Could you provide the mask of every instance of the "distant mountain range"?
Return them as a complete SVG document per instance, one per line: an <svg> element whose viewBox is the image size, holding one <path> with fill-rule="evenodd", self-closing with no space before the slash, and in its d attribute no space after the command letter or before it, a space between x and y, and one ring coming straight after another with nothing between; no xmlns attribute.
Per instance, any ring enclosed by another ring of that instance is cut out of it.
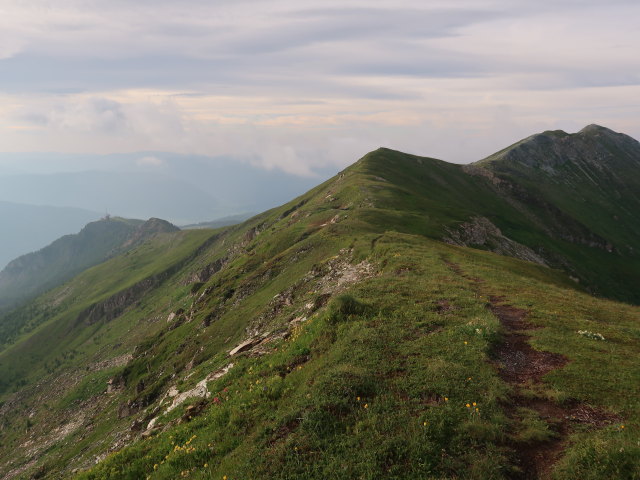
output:
<svg viewBox="0 0 640 480"><path fill-rule="evenodd" d="M94 155L31 153L33 154L0 153L0 222L3 226L3 237L0 243L0 269L17 256L40 249L62 235L76 233L86 224L107 214L129 218L160 217L179 225L221 226L236 222L236 218L247 219L242 213L263 211L302 193L313 186L321 178L327 178L336 172L330 169L319 171L316 178L301 177L276 170L267 170L253 166L246 161L222 157L209 157L158 152L137 152L128 154Z"/></svg>
<svg viewBox="0 0 640 480"><path fill-rule="evenodd" d="M4 177L0 176L0 197L22 203L45 205L81 207L91 210L134 218L148 218L158 211L166 218L174 219L178 222L188 222L197 219L212 219L219 216L220 208L215 197L186 182L155 173L122 173L90 171L86 172L72 172L41 175L17 175Z"/></svg>
<svg viewBox="0 0 640 480"><path fill-rule="evenodd" d="M335 174L335 169L326 169L318 172L316 177L300 177L276 169L268 170L254 166L246 161L224 157L215 158L159 152L138 152L125 154L102 155L20 154L0 154L0 200L26 204L76 207L129 218L161 217L179 225L198 223L251 211L263 211L302 193L323 179Z"/></svg>

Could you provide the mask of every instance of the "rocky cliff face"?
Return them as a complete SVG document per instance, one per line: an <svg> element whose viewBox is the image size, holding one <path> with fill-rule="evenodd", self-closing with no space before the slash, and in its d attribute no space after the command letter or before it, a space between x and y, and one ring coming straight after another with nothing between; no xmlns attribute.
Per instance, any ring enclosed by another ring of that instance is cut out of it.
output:
<svg viewBox="0 0 640 480"><path fill-rule="evenodd" d="M548 265L544 258L528 247L512 240L504 236L500 230L490 221L485 217L478 216L460 224L455 228L448 229L448 235L444 237L444 241L453 245L481 248L485 248L495 253L525 260L543 265Z"/></svg>

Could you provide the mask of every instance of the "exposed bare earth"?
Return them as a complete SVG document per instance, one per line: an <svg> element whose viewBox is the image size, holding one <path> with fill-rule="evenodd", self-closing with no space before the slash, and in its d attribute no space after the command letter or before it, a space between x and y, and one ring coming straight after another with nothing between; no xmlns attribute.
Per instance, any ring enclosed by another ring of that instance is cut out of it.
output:
<svg viewBox="0 0 640 480"><path fill-rule="evenodd" d="M510 404L506 407L507 413L513 421L518 421L518 407L525 407L536 411L541 419L545 421L556 434L555 438L526 443L516 442L512 445L516 449L518 471L513 473L512 478L519 479L532 479L545 478L564 450L568 431L567 411L550 400L543 398L530 399L523 396L521 391L527 386L541 382L544 375L555 369L564 366L568 361L565 357L553 353L534 350L528 342L530 336L523 332L534 328L525 321L527 311L502 303L502 298L491 296L489 307L493 314L498 318L505 329L504 342L495 350L496 362L501 378L514 387L514 393Z"/></svg>
<svg viewBox="0 0 640 480"><path fill-rule="evenodd" d="M543 383L543 377L550 372L563 367L569 360L562 355L550 352L536 350L528 343L531 336L528 332L540 328L527 321L527 311L510 305L504 297L489 294L489 302L487 306L499 320L504 330L503 340L494 350L494 362L502 379L513 387L509 402L504 405L505 412L512 421L514 431L523 421L522 414L523 408L535 412L553 434L550 438L533 441L518 441L510 431L510 447L514 449L515 457L514 462L517 469L507 477L513 480L542 480L550 478L553 467L562 456L568 444L568 437L574 425L579 424L593 428L600 428L620 420L617 416L574 401L560 404L548 398L534 394L532 388ZM486 295L485 284L482 279L468 275L455 263L442 259L456 275L468 279L478 293Z"/></svg>
<svg viewBox="0 0 640 480"><path fill-rule="evenodd" d="M558 461L567 445L567 438L574 423L588 424L595 428L611 424L616 418L612 415L578 403L560 405L548 398L526 395L525 390L534 385L542 383L542 377L553 370L563 367L569 361L566 357L554 353L536 350L529 343L530 334L525 333L537 327L526 322L527 311L505 304L502 297L490 296L489 308L500 321L505 331L504 340L495 351L495 360L501 379L513 386L513 393L509 405L505 405L505 410L514 423L521 421L519 410L523 408L535 411L541 420L547 423L549 430L555 434L552 438L536 441L511 443L515 451L518 470L512 473L511 479L544 479L548 478L554 464Z"/></svg>

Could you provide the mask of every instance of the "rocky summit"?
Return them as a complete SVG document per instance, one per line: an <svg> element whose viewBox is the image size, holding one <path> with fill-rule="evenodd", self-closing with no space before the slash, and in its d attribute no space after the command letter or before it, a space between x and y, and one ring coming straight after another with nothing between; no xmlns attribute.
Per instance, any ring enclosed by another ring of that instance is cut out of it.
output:
<svg viewBox="0 0 640 480"><path fill-rule="evenodd" d="M574 135L556 130L534 135L474 164L459 165L382 148L371 152L334 177L288 203L232 226L181 231L157 218L144 223L113 219L87 227L79 237L62 239L30 257L17 260L7 270L32 296L19 297L0 317L0 478L83 479L380 479L640 479L640 360L640 143L629 137L592 124ZM108 229L120 227L107 243L105 235L89 236L93 228Z"/></svg>

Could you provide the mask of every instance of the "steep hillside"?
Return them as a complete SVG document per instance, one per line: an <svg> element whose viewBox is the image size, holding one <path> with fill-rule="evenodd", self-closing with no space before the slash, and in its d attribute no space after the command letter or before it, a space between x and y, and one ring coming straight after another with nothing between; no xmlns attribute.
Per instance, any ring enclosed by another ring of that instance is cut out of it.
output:
<svg viewBox="0 0 640 480"><path fill-rule="evenodd" d="M4 268L8 262L20 256L39 249L47 245L56 239L71 232L76 232L88 223L99 218L100 214L81 209L62 207L50 207L19 204L8 202L0 201L0 225L2 225L2 241L0 245L0 268Z"/></svg>
<svg viewBox="0 0 640 480"><path fill-rule="evenodd" d="M640 143L632 138L596 125L590 125L574 135L561 132L545 132L531 137L478 163L495 173L500 178L517 182L543 196L548 201L574 217L596 234L611 241L610 249L616 249L622 253L634 253L640 233Z"/></svg>
<svg viewBox="0 0 640 480"><path fill-rule="evenodd" d="M113 217L87 224L79 233L64 236L36 252L24 255L10 262L0 273L0 310L8 308L64 282L83 270L136 246L151 236L163 232L177 231L178 228L163 220L151 219L146 222ZM0 329L0 339L4 343L6 335L4 325Z"/></svg>
<svg viewBox="0 0 640 480"><path fill-rule="evenodd" d="M541 200L524 216L519 203L499 189L491 173L381 148L301 197L238 225L217 230L192 230L157 235L125 253L92 268L18 310L27 321L17 338L0 355L0 470L7 478L152 479L203 478L350 478L572 479L639 478L640 317L638 307L592 297L560 270L547 267L549 249L569 263L600 248L577 242L592 230L559 208L547 212ZM559 225L552 230L539 225L544 212ZM470 244L512 255L505 256L449 243ZM555 238L560 226L575 234L572 240Z"/></svg>
<svg viewBox="0 0 640 480"><path fill-rule="evenodd" d="M574 234L557 229L550 221L543 225L549 228L549 235L573 243L594 247L600 252L584 251L573 259L566 255L558 261L569 260L578 277L584 277L590 285L597 285L594 291L638 303L639 299L632 285L637 280L640 269L640 143L633 138L596 125L590 125L573 135L561 131L545 132L528 138L478 163L494 174L493 180L499 192L508 192L519 209L528 208L533 200L549 211L548 205L575 223L584 226L584 234Z"/></svg>

